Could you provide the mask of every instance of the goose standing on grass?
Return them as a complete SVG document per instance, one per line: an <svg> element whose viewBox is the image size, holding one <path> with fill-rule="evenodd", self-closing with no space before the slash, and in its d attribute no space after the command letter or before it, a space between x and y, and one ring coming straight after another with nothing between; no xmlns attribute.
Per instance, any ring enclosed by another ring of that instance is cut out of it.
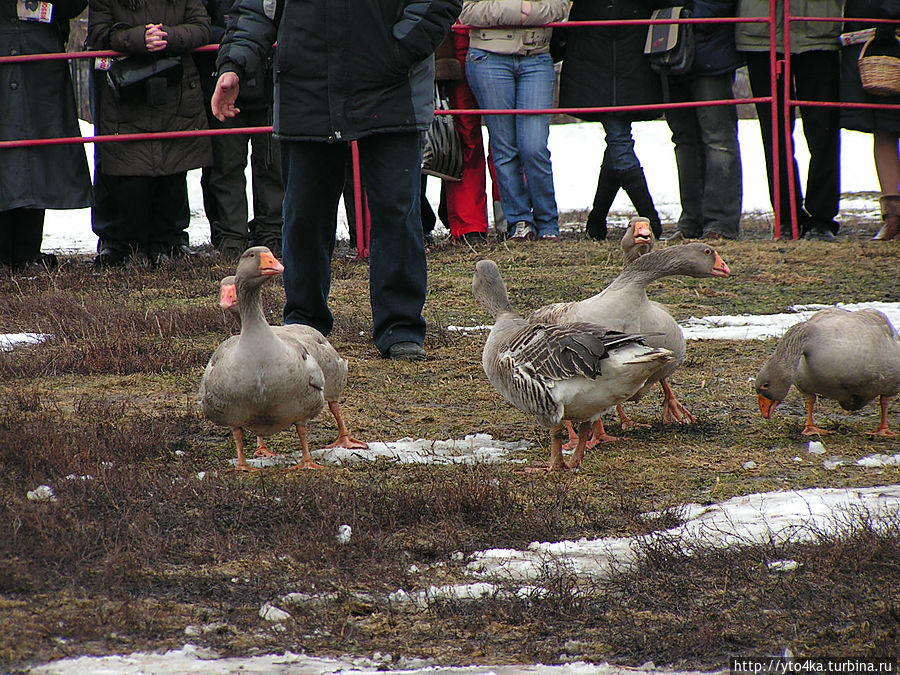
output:
<svg viewBox="0 0 900 675"><path fill-rule="evenodd" d="M640 400L658 381L663 390L664 397L662 419L666 423L692 424L697 420L677 399L668 382L668 377L683 363L685 356L685 342L681 329L663 305L648 299L646 288L652 282L668 276L681 275L696 277L727 277L730 273L728 266L715 250L703 243L693 243L680 246L652 251L635 259L600 293L580 301L550 304L536 310L528 319L535 323L563 323L582 321L598 324L609 330L646 334L647 345L668 349L674 355L669 363L650 378L629 400ZM611 439L604 431L602 421L598 420L590 447L598 442ZM623 425L632 423L625 417Z"/></svg>
<svg viewBox="0 0 900 675"><path fill-rule="evenodd" d="M338 438L325 448L367 449L369 445L356 439L350 434L341 413L339 401L347 382L348 374L348 361L341 357L331 343L316 329L310 326L298 324L291 324L284 326L272 326L273 332L282 337L291 336L302 341L321 368L325 380L324 393L325 400L338 428ZM238 299L234 276L227 276L220 283L220 307L239 316ZM262 436L257 438L258 444L257 455L269 456L273 454L265 446Z"/></svg>
<svg viewBox="0 0 900 675"><path fill-rule="evenodd" d="M293 425L301 442L303 459L295 468L323 468L311 459L306 434L306 423L319 414L325 404L323 391L325 384L320 366L299 340L278 336L264 317L260 295L262 286L283 271L283 267L267 247L253 247L242 253L237 266L236 283L241 319L241 332L220 344L211 357L200 382L198 395L201 412L212 422L231 427L238 453L237 470L252 470L244 457L243 428L259 436L275 433Z"/></svg>
<svg viewBox="0 0 900 675"><path fill-rule="evenodd" d="M575 322L564 325L530 323L515 312L509 301L506 287L494 261L482 260L477 263L472 283L474 296L493 318L494 323L483 349L482 364L489 381L506 400L551 430L550 470L580 467L593 423L604 411L631 396L672 358L669 350L647 347L641 335L606 330L597 325ZM579 423L577 446L568 464L563 461L559 432L564 429L563 419Z"/></svg>
<svg viewBox="0 0 900 675"><path fill-rule="evenodd" d="M876 310L868 309L853 311L836 308L822 309L806 321L792 326L780 339L771 357L758 373L755 383L761 415L769 420L775 408L786 396L793 383L806 399L807 417L803 435L832 433L816 426L813 421L813 409L818 396L835 400L844 410L857 411L878 397L881 410L880 426L867 434L886 437L896 436L887 426L887 413L890 400L900 392L900 340L888 317Z"/></svg>

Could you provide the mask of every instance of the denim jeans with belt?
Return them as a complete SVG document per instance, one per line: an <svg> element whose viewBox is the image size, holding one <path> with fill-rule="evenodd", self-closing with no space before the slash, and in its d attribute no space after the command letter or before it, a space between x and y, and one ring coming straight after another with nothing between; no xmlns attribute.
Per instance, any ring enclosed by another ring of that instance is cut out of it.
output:
<svg viewBox="0 0 900 675"><path fill-rule="evenodd" d="M490 146L496 170L502 208L510 226L520 221L532 222L539 237L559 235L558 216L548 142L550 115L483 115L490 137ZM555 75L550 54L520 55L498 54L471 47L467 55L466 74L481 109L546 109L552 106Z"/></svg>

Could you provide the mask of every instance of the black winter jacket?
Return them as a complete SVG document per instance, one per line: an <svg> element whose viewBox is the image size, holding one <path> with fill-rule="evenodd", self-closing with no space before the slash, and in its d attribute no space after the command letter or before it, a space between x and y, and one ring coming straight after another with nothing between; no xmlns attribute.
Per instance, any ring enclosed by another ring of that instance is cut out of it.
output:
<svg viewBox="0 0 900 675"><path fill-rule="evenodd" d="M650 67L643 52L648 26L612 26L608 27L572 27L554 30L551 49L556 59L559 55L558 44L564 42L559 101L561 107L590 107L657 104L662 102L660 78ZM667 5L665 1L643 0L574 0L569 15L569 21L649 19L652 10ZM618 113L632 120L650 120L662 116L660 110ZM598 115L594 113L576 115L582 119L596 122Z"/></svg>
<svg viewBox="0 0 900 675"><path fill-rule="evenodd" d="M434 50L442 42L461 10L462 0L239 0L233 8L217 61L219 73L233 71L240 77L256 72L275 41L275 137L286 140L348 141L382 132L426 130L433 119Z"/></svg>
<svg viewBox="0 0 900 675"><path fill-rule="evenodd" d="M81 136L68 62L61 60L11 63L0 67L0 140L16 140L41 138ZM81 208L91 205L91 182L84 146L77 144L0 149L0 211L18 208L39 208L60 209ZM16 2L0 2L0 54L6 56L63 52L69 31L69 20L79 14L86 6L86 0L53 0L52 24L17 20Z"/></svg>
<svg viewBox="0 0 900 675"><path fill-rule="evenodd" d="M692 24L695 40L695 57L690 76L710 76L733 72L743 65L743 59L735 47L735 23L710 23L708 24ZM708 18L735 17L737 12L736 0L687 0L684 5L692 10L692 18Z"/></svg>

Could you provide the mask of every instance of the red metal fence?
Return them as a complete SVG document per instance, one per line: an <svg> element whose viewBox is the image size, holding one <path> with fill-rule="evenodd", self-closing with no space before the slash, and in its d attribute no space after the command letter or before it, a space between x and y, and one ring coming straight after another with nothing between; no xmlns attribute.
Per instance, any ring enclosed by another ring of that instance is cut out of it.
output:
<svg viewBox="0 0 900 675"><path fill-rule="evenodd" d="M786 82L790 82L790 60L777 56L790 54L790 24L798 21L821 22L844 22L843 18L791 16L789 2L783 2L783 42L779 51L777 41L777 8L775 0L771 0L768 17L748 18L727 17L717 18L659 19L555 22L546 25L550 27L646 26L654 24L767 23L769 27L770 96L635 106L533 109L456 109L435 111L435 114L465 115L576 114L615 111L667 109L755 103L769 103L772 117L772 184L780 185L779 134L774 132L780 123L784 126L786 143L785 153L788 158L793 157L793 143L791 131L791 110L798 106L826 106L900 109L897 105L798 100L790 98L790 86L782 87L784 117L779 121L777 100L779 75ZM98 135L83 137L8 140L0 139L0 149L6 148L57 144L114 142L192 136L257 133L270 133L273 127L247 127L241 128L132 134ZM364 195L361 191L358 152L354 143L352 148L356 222L358 257L368 256L368 219ZM119 56L117 52L106 50L26 55L0 56L0 65L47 60L94 58L100 56ZM795 196L797 187L793 171L788 171L788 179L793 239L799 238ZM774 236L778 240L781 236L780 207L780 190L775 188L772 192L774 217ZM874 23L897 23L888 19L853 18L853 20ZM217 49L217 45L209 45L196 51L211 51ZM453 30L469 30L468 26L457 24Z"/></svg>

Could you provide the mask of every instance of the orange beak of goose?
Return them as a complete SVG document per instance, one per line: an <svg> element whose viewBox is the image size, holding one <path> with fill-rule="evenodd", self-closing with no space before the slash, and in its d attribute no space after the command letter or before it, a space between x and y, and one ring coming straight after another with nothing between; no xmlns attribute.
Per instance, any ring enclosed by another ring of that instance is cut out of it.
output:
<svg viewBox="0 0 900 675"><path fill-rule="evenodd" d="M283 265L275 258L273 254L267 251L263 251L259 257L259 267L260 273L266 276L281 274L284 269Z"/></svg>
<svg viewBox="0 0 900 675"><path fill-rule="evenodd" d="M712 276L719 277L728 277L730 274L730 270L725 262L717 252L712 272Z"/></svg>
<svg viewBox="0 0 900 675"><path fill-rule="evenodd" d="M764 419L770 419L775 409L781 401L770 399L760 394L759 393L758 398L759 407L761 415Z"/></svg>
<svg viewBox="0 0 900 675"><path fill-rule="evenodd" d="M633 239L636 245L646 244L650 244L652 240L652 232L649 221L641 220L635 223Z"/></svg>
<svg viewBox="0 0 900 675"><path fill-rule="evenodd" d="M232 284L223 285L220 290L220 299L219 304L221 309L227 310L234 306L237 302L236 286Z"/></svg>

